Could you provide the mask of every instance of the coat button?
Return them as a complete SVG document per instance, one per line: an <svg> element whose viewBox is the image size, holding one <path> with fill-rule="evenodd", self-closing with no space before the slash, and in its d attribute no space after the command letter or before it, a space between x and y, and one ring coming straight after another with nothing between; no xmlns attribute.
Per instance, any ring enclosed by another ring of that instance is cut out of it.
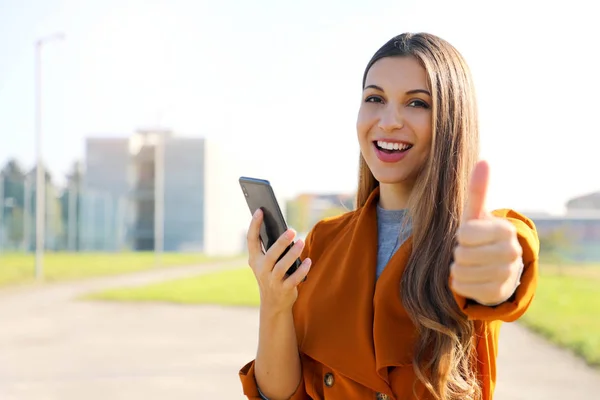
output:
<svg viewBox="0 0 600 400"><path fill-rule="evenodd" d="M326 373L324 377L324 384L328 387L332 387L334 383L334 377L332 373Z"/></svg>
<svg viewBox="0 0 600 400"><path fill-rule="evenodd" d="M389 400L390 398L387 394L378 392L376 398L378 400Z"/></svg>

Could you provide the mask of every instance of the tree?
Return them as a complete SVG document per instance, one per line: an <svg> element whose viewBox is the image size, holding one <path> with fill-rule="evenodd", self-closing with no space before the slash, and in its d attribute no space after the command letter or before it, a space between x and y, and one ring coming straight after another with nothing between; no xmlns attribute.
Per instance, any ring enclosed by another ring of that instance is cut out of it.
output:
<svg viewBox="0 0 600 400"><path fill-rule="evenodd" d="M45 177L45 207L46 215L45 232L46 238L45 242L48 249L56 249L60 246L59 243L63 231L62 220L62 213L56 187L53 185L51 175L48 169L44 167ZM31 215L32 221L35 221L36 200L37 172L35 165L27 174L30 183L31 209ZM29 243L33 243L33 239L35 234L35 224L29 232L31 236Z"/></svg>
<svg viewBox="0 0 600 400"><path fill-rule="evenodd" d="M293 200L286 201L286 218L288 225L294 228L298 232L306 232L311 228L310 213L310 206L314 196L308 195L300 195Z"/></svg>
<svg viewBox="0 0 600 400"><path fill-rule="evenodd" d="M7 234L10 245L14 249L18 248L23 241L24 237L24 226L23 209L18 207L14 207L11 212L7 219Z"/></svg>
<svg viewBox="0 0 600 400"><path fill-rule="evenodd" d="M25 177L29 177L30 182L31 182L34 187L37 180L37 168L38 167L34 166L25 174ZM53 186L53 181L52 176L48 168L44 167L45 182L47 187L49 186Z"/></svg>
<svg viewBox="0 0 600 400"><path fill-rule="evenodd" d="M62 218L63 232L61 239L64 249L69 247L69 233L74 236L74 243L75 248L68 248L71 250L79 250L79 245L80 229L79 218L81 211L81 197L83 181L83 168L80 160L73 163L70 171L67 175L67 187L63 190L59 200ZM69 225L70 211L74 214L70 216L75 219L76 223ZM74 226L74 232L70 231Z"/></svg>
<svg viewBox="0 0 600 400"><path fill-rule="evenodd" d="M81 161L80 162L79 160L74 162L69 173L67 175L67 179L69 183L70 184L78 187L82 184L83 180L83 167Z"/></svg>
<svg viewBox="0 0 600 400"><path fill-rule="evenodd" d="M338 206L333 206L328 208L323 211L319 219L323 219L332 217L336 217L348 212L348 209L346 208L342 205Z"/></svg>
<svg viewBox="0 0 600 400"><path fill-rule="evenodd" d="M7 177L15 180L24 179L25 174L23 170L19 163L16 159L10 159L7 163L2 170L2 173Z"/></svg>
<svg viewBox="0 0 600 400"><path fill-rule="evenodd" d="M15 207L24 208L24 190L25 174L19 163L16 159L10 159L1 171L3 178L3 191L5 199L14 199Z"/></svg>
<svg viewBox="0 0 600 400"><path fill-rule="evenodd" d="M51 185L46 185L46 241L49 249L58 250L61 245L61 241L65 230L63 224L63 220L61 206L57 193L57 189Z"/></svg>

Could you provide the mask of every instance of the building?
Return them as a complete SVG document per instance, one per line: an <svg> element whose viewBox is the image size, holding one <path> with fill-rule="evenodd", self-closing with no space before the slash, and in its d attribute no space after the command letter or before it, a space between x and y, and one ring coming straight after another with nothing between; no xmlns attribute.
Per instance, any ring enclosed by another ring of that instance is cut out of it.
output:
<svg viewBox="0 0 600 400"><path fill-rule="evenodd" d="M555 247L562 259L571 261L582 262L600 262L600 213L589 213L589 214L530 217L536 226L541 243L541 257L548 256L544 253L550 247Z"/></svg>
<svg viewBox="0 0 600 400"><path fill-rule="evenodd" d="M153 250L156 243L162 243L164 251L200 251L210 254L236 254L243 250L245 231L249 219L248 212L237 180L239 172L233 157L229 157L225 144L203 138L179 137L168 130L138 130L130 138L88 138L86 142L86 169L83 186L81 228L83 244L79 247L89 250L112 250L129 249L139 251ZM160 236L159 221L162 220L162 242Z"/></svg>
<svg viewBox="0 0 600 400"><path fill-rule="evenodd" d="M600 192L596 192L589 194L585 195L574 198L568 201L566 205L567 211L569 213L584 211L596 211L600 212Z"/></svg>
<svg viewBox="0 0 600 400"><path fill-rule="evenodd" d="M286 219L289 225L298 231L305 234L320 220L329 217L340 215L354 208L355 195L345 194L300 194L295 198L287 202L286 211Z"/></svg>
<svg viewBox="0 0 600 400"><path fill-rule="evenodd" d="M587 262L600 262L600 191L571 199L566 204L567 212L563 215L534 215L526 214L535 222L542 245L541 256L550 248L554 248L554 253L558 252L563 259L572 261Z"/></svg>
<svg viewBox="0 0 600 400"><path fill-rule="evenodd" d="M80 204L78 248L84 251L116 251L126 249L138 249L126 242L129 211L128 197L130 193L132 157L129 138L87 138L85 145L85 164L83 180L80 190L79 198Z"/></svg>

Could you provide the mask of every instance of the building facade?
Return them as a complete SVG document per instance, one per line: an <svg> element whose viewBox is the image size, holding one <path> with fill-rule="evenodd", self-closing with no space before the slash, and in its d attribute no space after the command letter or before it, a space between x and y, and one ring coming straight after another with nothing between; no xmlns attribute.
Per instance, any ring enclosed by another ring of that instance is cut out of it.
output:
<svg viewBox="0 0 600 400"><path fill-rule="evenodd" d="M115 251L133 247L127 245L126 240L128 197L130 189L129 171L131 160L128 138L87 138L85 145L85 171L79 198L81 203L80 207L78 248L84 251Z"/></svg>
<svg viewBox="0 0 600 400"><path fill-rule="evenodd" d="M595 211L600 212L600 192L596 192L574 198L568 201L566 205L567 211L569 213L578 212L585 211L583 212Z"/></svg>
<svg viewBox="0 0 600 400"><path fill-rule="evenodd" d="M314 194L307 193L299 195L286 203L286 219L289 225L304 235L319 221L325 218L340 215L350 210L354 209L355 196L348 194Z"/></svg>
<svg viewBox="0 0 600 400"><path fill-rule="evenodd" d="M248 221L247 210L239 202L244 200L237 182L235 163L228 156L224 145L202 138L180 137L173 135L169 130L139 130L130 138L89 138L86 143L86 168L82 206L82 239L86 250L108 250L130 249L136 251L150 251L155 249L156 234L162 231L162 249L169 252L200 251L209 254L237 254L243 250L241 239ZM162 230L158 228L162 219Z"/></svg>
<svg viewBox="0 0 600 400"><path fill-rule="evenodd" d="M536 226L542 244L540 253L542 257L549 256L556 258L557 256L564 261L585 262L600 262L600 212L589 212L585 214L581 213L577 215L541 216L530 217ZM546 254L550 251L555 254Z"/></svg>

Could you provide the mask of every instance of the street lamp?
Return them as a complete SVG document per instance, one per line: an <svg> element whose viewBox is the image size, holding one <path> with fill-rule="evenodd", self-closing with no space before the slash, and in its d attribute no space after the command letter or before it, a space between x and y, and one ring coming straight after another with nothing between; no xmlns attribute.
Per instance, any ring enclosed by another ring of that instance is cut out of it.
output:
<svg viewBox="0 0 600 400"><path fill-rule="evenodd" d="M35 43L35 131L36 153L36 244L35 267L35 273L38 280L43 278L43 256L45 244L45 220L46 216L45 209L45 171L42 154L42 85L42 64L41 59L43 46L47 43L65 39L65 34L60 32L37 39Z"/></svg>
<svg viewBox="0 0 600 400"><path fill-rule="evenodd" d="M154 241L155 261L158 266L162 266L162 258L164 250L164 207L165 193L164 189L165 181L165 148L166 142L165 132L159 130L156 135L155 152L155 190L154 195L155 199L154 222Z"/></svg>

